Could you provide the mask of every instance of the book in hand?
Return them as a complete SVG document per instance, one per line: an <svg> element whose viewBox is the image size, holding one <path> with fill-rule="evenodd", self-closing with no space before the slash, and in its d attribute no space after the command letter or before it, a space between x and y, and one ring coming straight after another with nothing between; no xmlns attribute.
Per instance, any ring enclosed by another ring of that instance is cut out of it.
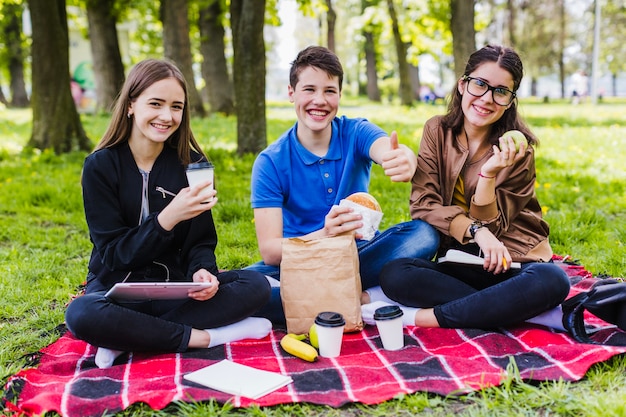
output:
<svg viewBox="0 0 626 417"><path fill-rule="evenodd" d="M210 388L219 391L234 395L246 397L252 399L257 399L278 389L292 382L292 378L275 372L267 371L240 364L227 360L223 360L214 364L185 375L184 379Z"/></svg>
<svg viewBox="0 0 626 417"><path fill-rule="evenodd" d="M438 258L438 263L447 263L445 262L453 263L473 265L484 265L485 259L482 257L467 253L459 250L453 249L449 249L444 256ZM511 269L517 269L521 268L521 264L518 262L512 262L508 267Z"/></svg>

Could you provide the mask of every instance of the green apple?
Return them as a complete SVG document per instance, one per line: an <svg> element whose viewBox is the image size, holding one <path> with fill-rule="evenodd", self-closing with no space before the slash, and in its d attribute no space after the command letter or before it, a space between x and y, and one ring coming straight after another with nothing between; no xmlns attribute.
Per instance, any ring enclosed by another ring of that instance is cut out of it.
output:
<svg viewBox="0 0 626 417"><path fill-rule="evenodd" d="M519 151L521 142L525 143L526 147L528 146L528 142L524 134L518 130L509 130L502 135L502 138L507 139L505 138L511 137L515 143L516 151Z"/></svg>
<svg viewBox="0 0 626 417"><path fill-rule="evenodd" d="M315 323L313 323L310 328L309 333L309 341L312 346L319 349L319 345L317 332Z"/></svg>

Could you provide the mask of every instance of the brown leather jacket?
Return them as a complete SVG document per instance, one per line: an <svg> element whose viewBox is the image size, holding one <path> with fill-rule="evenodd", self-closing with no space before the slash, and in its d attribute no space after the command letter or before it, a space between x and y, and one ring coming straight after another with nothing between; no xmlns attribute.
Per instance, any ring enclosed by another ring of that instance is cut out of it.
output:
<svg viewBox="0 0 626 417"><path fill-rule="evenodd" d="M489 229L507 248L513 260L518 262L549 261L553 255L548 239L549 226L542 218L542 210L535 193L535 172L534 149L530 146L527 151L528 155L517 163L500 171L496 178L495 200L485 205L474 204L473 197L482 164L492 155L492 151L478 162L465 166L469 151L450 130L444 130L441 124L441 115L430 119L425 125L418 155L418 167L412 181L412 190L410 200L411 215L413 219L421 219L432 225L443 235L440 249L440 253L452 246L460 244L465 245L471 241L464 235L473 220L481 220ZM469 213L459 206L452 204L454 188L459 175L463 175L466 201L470 202Z"/></svg>

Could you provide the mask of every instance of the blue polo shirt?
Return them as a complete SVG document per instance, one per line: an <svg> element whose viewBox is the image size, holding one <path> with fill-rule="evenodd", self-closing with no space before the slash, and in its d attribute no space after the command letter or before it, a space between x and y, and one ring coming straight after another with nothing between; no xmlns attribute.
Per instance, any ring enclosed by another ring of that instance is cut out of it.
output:
<svg viewBox="0 0 626 417"><path fill-rule="evenodd" d="M297 138L297 123L281 137L259 154L253 166L251 181L251 200L252 208L283 208L283 236L287 238L301 236L323 228L325 215L342 199L355 192L368 191L372 160L369 155L370 146L379 138L387 135L385 131L363 118L348 118L343 116L334 118L332 125L332 136L328 152L324 157L317 156L305 149Z"/></svg>

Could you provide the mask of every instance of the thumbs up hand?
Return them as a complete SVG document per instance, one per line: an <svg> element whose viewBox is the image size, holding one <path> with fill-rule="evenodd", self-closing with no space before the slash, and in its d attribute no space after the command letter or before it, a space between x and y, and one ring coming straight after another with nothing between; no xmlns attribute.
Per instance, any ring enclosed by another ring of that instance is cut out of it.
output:
<svg viewBox="0 0 626 417"><path fill-rule="evenodd" d="M393 131L390 138L391 150L395 150L399 148L397 133L396 131Z"/></svg>
<svg viewBox="0 0 626 417"><path fill-rule="evenodd" d="M399 144L397 132L393 131L389 138L389 149L383 153L381 165L386 175L394 182L407 182L411 180L417 168L417 161L415 153L405 145Z"/></svg>

